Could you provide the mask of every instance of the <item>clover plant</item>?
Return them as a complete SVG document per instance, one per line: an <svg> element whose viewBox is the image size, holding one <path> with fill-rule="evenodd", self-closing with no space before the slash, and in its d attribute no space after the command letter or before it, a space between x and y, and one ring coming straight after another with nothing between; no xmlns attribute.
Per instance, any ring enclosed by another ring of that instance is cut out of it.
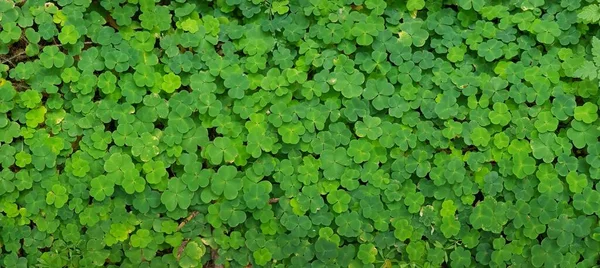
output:
<svg viewBox="0 0 600 268"><path fill-rule="evenodd" d="M600 257L600 118L600 2L592 0L217 0L200 1L116 0L0 0L0 267L520 267L596 267Z"/></svg>

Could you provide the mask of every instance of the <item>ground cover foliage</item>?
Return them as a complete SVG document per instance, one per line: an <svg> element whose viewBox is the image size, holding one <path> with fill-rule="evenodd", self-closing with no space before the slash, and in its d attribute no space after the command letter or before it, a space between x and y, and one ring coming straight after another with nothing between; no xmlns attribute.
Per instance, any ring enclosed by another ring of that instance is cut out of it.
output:
<svg viewBox="0 0 600 268"><path fill-rule="evenodd" d="M598 118L600 50L599 29L600 5L592 0L450 0L446 1L324 0L220 0L214 1L92 0L1 0L0 9L0 267L464 267L593 267L600 253L600 193L596 187L600 176L600 122Z"/></svg>

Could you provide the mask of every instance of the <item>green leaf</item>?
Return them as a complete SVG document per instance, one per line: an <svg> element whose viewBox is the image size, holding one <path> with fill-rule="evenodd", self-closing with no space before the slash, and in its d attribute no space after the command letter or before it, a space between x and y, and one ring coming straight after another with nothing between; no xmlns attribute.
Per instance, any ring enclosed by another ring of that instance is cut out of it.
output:
<svg viewBox="0 0 600 268"><path fill-rule="evenodd" d="M536 168L536 166L535 159L525 154L517 154L513 156L513 166L512 170L515 175L518 178L524 178L527 176L531 175L535 172Z"/></svg>
<svg viewBox="0 0 600 268"><path fill-rule="evenodd" d="M57 46L47 46L43 48L43 53L41 53L39 57L42 64L45 68L50 68L55 67L60 68L64 66L66 59L66 58L65 54L61 52Z"/></svg>
<svg viewBox="0 0 600 268"><path fill-rule="evenodd" d="M369 264L375 262L377 255L378 252L376 248L373 244L361 244L358 251L357 256L362 262L364 265Z"/></svg>
<svg viewBox="0 0 600 268"><path fill-rule="evenodd" d="M96 177L91 180L91 184L90 195L95 199L99 201L103 201L107 197L111 197L114 192L114 182L111 177L103 176L105 175L101 175Z"/></svg>
<svg viewBox="0 0 600 268"><path fill-rule="evenodd" d="M237 177L237 171L235 167L231 166L221 166L218 170L213 176L213 180L211 184L211 189L214 193L218 195L222 195L227 199L231 200L235 199L238 195L243 186L241 178Z"/></svg>
<svg viewBox="0 0 600 268"><path fill-rule="evenodd" d="M62 44L76 44L80 36L80 34L77 30L75 26L71 25L65 25L61 30L60 34L58 34L58 38Z"/></svg>
<svg viewBox="0 0 600 268"><path fill-rule="evenodd" d="M592 4L584 7L579 11L577 15L580 20L587 24L594 23L598 22L600 19L600 7L596 4Z"/></svg>
<svg viewBox="0 0 600 268"><path fill-rule="evenodd" d="M169 73L163 76L163 80L161 85L161 89L166 92L168 93L172 93L176 91L181 85L181 81L180 77L175 74L171 73Z"/></svg>
<svg viewBox="0 0 600 268"><path fill-rule="evenodd" d="M423 0L409 0L406 5L406 8L410 11L420 10L424 8L425 6L425 1Z"/></svg>
<svg viewBox="0 0 600 268"><path fill-rule="evenodd" d="M250 267L594 267L599 250L600 228L596 226L600 210L600 123L599 119L600 9L597 1L565 0L490 1L486 0L425 1L229 0L210 1L104 0L0 1L0 245L0 267Z"/></svg>
<svg viewBox="0 0 600 268"><path fill-rule="evenodd" d="M207 146L205 152L209 160L214 164L220 164L221 162L232 163L238 155L238 149L234 146L232 141L228 138L221 137L217 137L214 141Z"/></svg>
<svg viewBox="0 0 600 268"><path fill-rule="evenodd" d="M486 2L485 0L458 0L457 2L460 7L466 10L475 9L473 10L478 11L485 6Z"/></svg>
<svg viewBox="0 0 600 268"><path fill-rule="evenodd" d="M595 104L588 102L587 102L582 106L578 106L574 108L574 118L579 121L581 121L587 124L590 124L594 122L598 119L598 106Z"/></svg>
<svg viewBox="0 0 600 268"><path fill-rule="evenodd" d="M263 248L252 253L255 260L256 264L261 265L266 265L272 259L272 255L270 251L268 249L264 248Z"/></svg>
<svg viewBox="0 0 600 268"><path fill-rule="evenodd" d="M51 186L51 191L49 191L46 195L46 203L50 205L54 205L56 208L60 208L64 206L68 200L68 196L67 189L63 186L59 184L55 184Z"/></svg>
<svg viewBox="0 0 600 268"><path fill-rule="evenodd" d="M588 182L587 178L585 174L577 174L576 172L572 171L571 173L570 171L566 177L566 180L569 186L569 190L574 193L580 193L587 187L588 183Z"/></svg>
<svg viewBox="0 0 600 268"><path fill-rule="evenodd" d="M173 211L178 207L182 209L186 209L190 206L193 193L188 190L186 185L178 177L173 179L169 180L167 189L162 194L160 198L162 204L164 204L168 211Z"/></svg>
<svg viewBox="0 0 600 268"><path fill-rule="evenodd" d="M272 184L266 181L262 181L252 185L245 190L243 197L246 202L246 205L251 209L255 208L260 209L264 208L268 204L269 198L269 194L272 189Z"/></svg>
<svg viewBox="0 0 600 268"><path fill-rule="evenodd" d="M472 130L470 134L473 145L477 146L481 146L483 147L487 146L490 140L490 135L487 129L478 126L473 129Z"/></svg>

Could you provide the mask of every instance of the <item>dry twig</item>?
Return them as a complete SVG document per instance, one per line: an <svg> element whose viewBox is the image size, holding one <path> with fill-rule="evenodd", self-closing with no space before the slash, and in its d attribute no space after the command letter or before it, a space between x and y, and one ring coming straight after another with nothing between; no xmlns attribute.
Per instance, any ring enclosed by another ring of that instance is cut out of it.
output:
<svg viewBox="0 0 600 268"><path fill-rule="evenodd" d="M12 60L21 56L27 53L25 51L21 51L21 52L17 54L12 56L12 57L5 59L2 61L2 64L7 63L7 62L14 66L14 63L12 63Z"/></svg>
<svg viewBox="0 0 600 268"><path fill-rule="evenodd" d="M184 250L186 246L189 242L189 239L185 239L187 240L184 240L178 248L177 252L177 256L176 258L179 262L182 253L183 253Z"/></svg>
<svg viewBox="0 0 600 268"><path fill-rule="evenodd" d="M178 225L177 230L178 231L182 229L185 225L199 214L199 212L197 211L193 211L185 220Z"/></svg>

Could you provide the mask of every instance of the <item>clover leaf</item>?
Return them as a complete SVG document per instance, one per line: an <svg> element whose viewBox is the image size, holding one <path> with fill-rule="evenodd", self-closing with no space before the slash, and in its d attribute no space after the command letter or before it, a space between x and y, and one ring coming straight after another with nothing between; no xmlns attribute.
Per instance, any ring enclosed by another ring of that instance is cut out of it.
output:
<svg viewBox="0 0 600 268"><path fill-rule="evenodd" d="M215 194L219 195L223 195L230 200L235 199L238 195L243 186L242 179L237 176L237 169L232 166L221 166L218 170L213 176L213 179L211 185L211 189Z"/></svg>
<svg viewBox="0 0 600 268"><path fill-rule="evenodd" d="M56 208L60 208L64 206L68 200L68 196L67 189L63 186L59 184L56 184L52 185L51 191L48 192L46 196L46 203L50 205L54 205Z"/></svg>
<svg viewBox="0 0 600 268"><path fill-rule="evenodd" d="M361 139L357 140L353 140L350 142L349 147L347 152L348 156L353 157L354 162L357 163L361 163L366 161L370 159L371 155L372 146L368 141Z"/></svg>
<svg viewBox="0 0 600 268"><path fill-rule="evenodd" d="M41 53L39 57L42 64L45 68L50 68L55 67L60 68L64 66L66 59L66 58L65 54L61 52L57 46L47 46L43 48L43 52Z"/></svg>
<svg viewBox="0 0 600 268"><path fill-rule="evenodd" d="M344 72L340 72L334 73L334 78L332 80L334 90L341 92L344 97L349 98L355 98L361 96L363 92L363 88L361 86L365 80L364 75L358 71L354 71L350 73Z"/></svg>
<svg viewBox="0 0 600 268"><path fill-rule="evenodd" d="M299 142L300 140L300 135L302 135L307 131L301 123L292 123L290 124L285 124L278 128L278 132L281 136L283 142L290 144L295 144Z"/></svg>
<svg viewBox="0 0 600 268"><path fill-rule="evenodd" d="M571 171L573 172L569 172L566 178L570 191L576 193L580 193L587 187L588 183L588 182L587 178L585 174L576 174L578 173Z"/></svg>
<svg viewBox="0 0 600 268"><path fill-rule="evenodd" d="M581 121L587 124L590 124L594 122L598 119L598 106L595 104L588 102L584 104L584 105L576 107L574 109L573 115L576 120Z"/></svg>
<svg viewBox="0 0 600 268"><path fill-rule="evenodd" d="M62 44L75 44L79 38L80 37L80 33L79 33L74 25L67 25L62 28L60 34L59 32L58 37Z"/></svg>
<svg viewBox="0 0 600 268"><path fill-rule="evenodd" d="M214 164L219 164L222 162L226 162L230 163L234 161L238 154L238 150L234 147L232 142L230 139L222 137L217 137L214 141L207 146L205 152L209 160Z"/></svg>
<svg viewBox="0 0 600 268"><path fill-rule="evenodd" d="M473 145L478 146L487 146L490 140L490 135L488 130L482 127L477 127L473 128L470 134Z"/></svg>
<svg viewBox="0 0 600 268"><path fill-rule="evenodd" d="M114 192L114 182L111 177L106 176L102 175L92 179L90 183L91 187L90 194L95 199L99 201L103 201L107 197L111 197Z"/></svg>
<svg viewBox="0 0 600 268"><path fill-rule="evenodd" d="M363 120L356 123L356 132L357 136L362 137L367 137L372 140L376 140L378 138L383 134L383 130L379 126L381 123L381 119L374 117L365 117Z"/></svg>
<svg viewBox="0 0 600 268"><path fill-rule="evenodd" d="M251 185L245 192L243 196L245 201L248 208L256 208L261 209L268 204L269 194L272 190L272 186L268 181L264 181Z"/></svg>
<svg viewBox="0 0 600 268"><path fill-rule="evenodd" d="M139 137L132 142L132 146L131 153L135 156L140 158L143 162L147 162L151 160L155 156L156 156L161 152L158 146L159 142L158 138L147 132L145 132Z"/></svg>
<svg viewBox="0 0 600 268"><path fill-rule="evenodd" d="M190 206L193 193L188 190L186 185L178 178L169 180L167 189L161 195L160 199L163 205L164 204L168 211L173 211L178 207L182 209L186 209Z"/></svg>
<svg viewBox="0 0 600 268"><path fill-rule="evenodd" d="M0 1L0 251L0 267L120 266L183 267L374 267L515 267L594 267L600 239L600 192L595 182L600 179L599 71L600 63L600 6L592 1L568 0L555 1L531 0L501 2L485 0L429 1L355 0L351 1L227 0L215 1L89 0L31 1Z"/></svg>

